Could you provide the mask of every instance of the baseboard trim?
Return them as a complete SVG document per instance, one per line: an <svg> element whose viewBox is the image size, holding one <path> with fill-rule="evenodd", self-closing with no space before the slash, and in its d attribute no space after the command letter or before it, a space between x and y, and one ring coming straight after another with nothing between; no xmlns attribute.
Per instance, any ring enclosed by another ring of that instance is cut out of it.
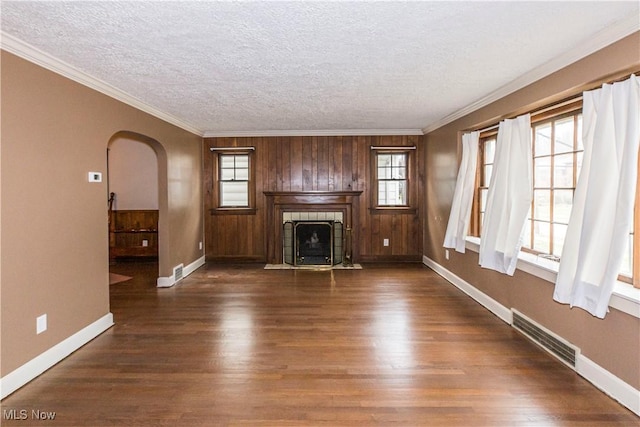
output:
<svg viewBox="0 0 640 427"><path fill-rule="evenodd" d="M586 357L580 355L576 362L576 372L580 375L610 397L618 402L640 417L640 390L636 389Z"/></svg>
<svg viewBox="0 0 640 427"><path fill-rule="evenodd" d="M475 300L506 323L510 325L512 324L512 311L487 295L480 291L472 285L427 257L423 255L423 263L458 288Z"/></svg>
<svg viewBox="0 0 640 427"><path fill-rule="evenodd" d="M205 264L205 256L202 256L193 262L183 268L183 278L189 275L197 269ZM171 287L177 283L177 281L172 273L172 275L168 277L158 277L157 282L157 286L162 288L167 287Z"/></svg>
<svg viewBox="0 0 640 427"><path fill-rule="evenodd" d="M575 371L598 389L630 410L640 417L640 390L636 389L621 379L583 355L579 354L576 363ZM513 323L512 311L496 301L439 264L423 255L423 263L497 316L510 325Z"/></svg>
<svg viewBox="0 0 640 427"><path fill-rule="evenodd" d="M357 262L360 263L421 263L421 255L359 255Z"/></svg>
<svg viewBox="0 0 640 427"><path fill-rule="evenodd" d="M112 313L109 313L57 344L0 379L0 399L3 399L31 381L62 360L114 325Z"/></svg>

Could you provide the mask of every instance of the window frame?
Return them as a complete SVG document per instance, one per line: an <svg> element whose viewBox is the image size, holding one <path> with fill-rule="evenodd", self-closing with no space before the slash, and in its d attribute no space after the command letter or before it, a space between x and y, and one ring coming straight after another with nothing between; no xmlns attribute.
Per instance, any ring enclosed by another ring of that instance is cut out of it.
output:
<svg viewBox="0 0 640 427"><path fill-rule="evenodd" d="M579 128L579 121L578 117L582 115L582 101L572 104L571 108L563 107L560 111L552 110L544 117L532 121L532 148L533 196L527 221L528 233L527 241L532 247L522 245L522 250L539 256L543 256L558 262L561 257L554 253L554 243L555 225L568 225L568 218L566 224L556 221L554 209L554 203L557 191L571 191L574 197L579 172L577 168L579 153L583 152L585 148L579 149L578 144L581 135L578 134ZM573 145L572 150L560 153L555 152L556 122L572 117L573 125ZM572 174L572 187L561 187L556 185L555 176L557 156L571 154L573 167ZM547 124L551 125L549 154L536 155L536 141L535 128ZM548 158L550 167L549 187L535 187L536 176L535 161L541 158ZM535 204L535 194L536 190L549 192L549 220L536 219ZM535 234L534 229L536 221L545 223L549 230L549 241L547 251L538 250L533 247L535 243Z"/></svg>
<svg viewBox="0 0 640 427"><path fill-rule="evenodd" d="M372 184L371 189L371 205L370 210L372 214L380 214L384 213L393 214L397 213L406 214L413 214L417 213L417 209L415 205L417 198L417 181L414 176L415 172L415 156L416 146L371 146L371 180ZM404 154L406 166L405 176L404 180L406 184L406 203L402 205L380 205L378 197L379 187L381 179L378 176L378 155Z"/></svg>
<svg viewBox="0 0 640 427"><path fill-rule="evenodd" d="M212 203L214 207L209 212L214 215L227 214L232 214L236 215L243 214L255 214L257 210L255 206L255 175L256 177L255 168L254 153L255 147L210 147L213 157L213 161L212 176L213 183L211 190ZM247 186L248 206L222 206L222 182L229 182L221 179L222 169L221 165L223 156L229 156L232 155L237 156L246 154L248 162L248 173Z"/></svg>
<svg viewBox="0 0 640 427"><path fill-rule="evenodd" d="M476 170L476 182L474 192L472 207L472 216L470 224L470 235L480 238L482 225L482 214L484 213L481 209L482 190L488 191L490 179L485 176L485 166L491 165L492 169L495 162L495 145L494 148L494 157L493 162L487 163L485 158L486 154L485 147L487 142L492 141L497 145L497 134L498 132L497 127L484 132L479 136L478 159ZM486 182L486 186L480 185Z"/></svg>

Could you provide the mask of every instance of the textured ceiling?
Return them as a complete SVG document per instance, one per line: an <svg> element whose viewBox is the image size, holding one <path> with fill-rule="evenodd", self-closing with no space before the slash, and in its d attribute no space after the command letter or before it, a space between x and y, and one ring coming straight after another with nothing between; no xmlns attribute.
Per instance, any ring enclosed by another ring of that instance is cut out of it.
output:
<svg viewBox="0 0 640 427"><path fill-rule="evenodd" d="M303 131L358 130L405 130L429 128L507 86L547 64L565 65L557 59L570 56L594 39L602 38L609 28L638 29L639 2L430 2L112 2L17 2L1 1L2 42L9 36L109 85L146 105L205 135Z"/></svg>

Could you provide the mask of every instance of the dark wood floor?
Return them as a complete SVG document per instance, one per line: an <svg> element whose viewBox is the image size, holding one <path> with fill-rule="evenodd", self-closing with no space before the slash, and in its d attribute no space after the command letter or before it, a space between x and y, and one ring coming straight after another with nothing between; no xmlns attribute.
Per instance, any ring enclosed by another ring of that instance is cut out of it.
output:
<svg viewBox="0 0 640 427"><path fill-rule="evenodd" d="M38 410L57 413L54 421L3 421L2 426L214 426L223 425L278 426L403 425L410 426L640 426L640 419L598 390L422 265L378 266L364 265L365 269L333 272L274 270L265 271L258 265L233 266L207 265L169 290L154 287L157 265L119 264L112 269L117 273L135 276L133 280L111 286L111 305L117 325L2 402L2 410Z"/></svg>

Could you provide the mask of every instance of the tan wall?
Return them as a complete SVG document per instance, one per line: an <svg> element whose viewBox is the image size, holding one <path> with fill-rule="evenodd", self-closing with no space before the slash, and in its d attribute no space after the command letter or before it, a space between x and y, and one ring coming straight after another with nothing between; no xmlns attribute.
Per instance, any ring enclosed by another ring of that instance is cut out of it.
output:
<svg viewBox="0 0 640 427"><path fill-rule="evenodd" d="M160 276L170 276L174 266L180 263L189 264L203 255L197 246L203 235L202 208L202 138L183 130L2 50L1 65L1 218L1 358L0 374L4 376L109 312L107 208L106 178L102 183L87 183L87 173L92 170L106 174L106 148L113 136L120 131L135 132L155 141L159 148L160 196L161 224L160 245ZM48 331L36 336L36 316L48 314Z"/></svg>
<svg viewBox="0 0 640 427"><path fill-rule="evenodd" d="M478 253L467 251L466 255L453 252L449 261L445 259L442 245L454 190L457 170L460 132L489 123L505 116L513 116L580 92L582 87L622 70L640 69L640 33L636 33L523 89L516 92L426 135L426 160L427 190L424 247L426 256L443 266L508 308L514 308L581 348L584 355L637 389L640 388L640 319L612 309L604 320L600 320L579 309L571 309L552 300L553 284L520 271L511 277L478 267Z"/></svg>
<svg viewBox="0 0 640 427"><path fill-rule="evenodd" d="M158 210L158 158L152 146L135 139L120 137L114 139L109 145L108 162L108 169L109 173L108 180L109 192L115 192L113 210Z"/></svg>

